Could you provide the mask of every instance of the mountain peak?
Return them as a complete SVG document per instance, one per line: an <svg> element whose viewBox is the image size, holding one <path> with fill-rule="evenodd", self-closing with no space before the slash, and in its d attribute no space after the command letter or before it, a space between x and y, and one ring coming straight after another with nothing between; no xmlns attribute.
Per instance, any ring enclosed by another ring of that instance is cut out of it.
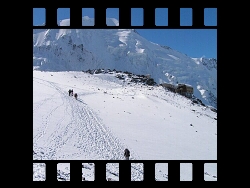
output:
<svg viewBox="0 0 250 188"><path fill-rule="evenodd" d="M174 84L179 83L191 84L194 89L194 95L198 98L202 99L203 103L217 108L217 65L216 60L210 60L203 58L192 58L167 46L163 46L150 42L135 32L131 29L35 29L33 32L33 63L34 69L45 71L78 71L98 69L113 69L130 72L134 74L143 75L150 74L157 84L166 83ZM86 16L81 19L85 25L94 25L94 19ZM118 20L111 18L107 18L107 25L119 25ZM60 20L60 25L66 26L70 24L70 19Z"/></svg>

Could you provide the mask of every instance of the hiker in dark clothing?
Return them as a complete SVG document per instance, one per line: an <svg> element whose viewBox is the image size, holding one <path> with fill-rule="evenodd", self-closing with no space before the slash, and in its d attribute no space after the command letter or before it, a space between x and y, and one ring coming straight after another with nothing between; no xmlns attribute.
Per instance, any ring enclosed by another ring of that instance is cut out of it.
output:
<svg viewBox="0 0 250 188"><path fill-rule="evenodd" d="M126 148L124 151L124 155L126 160L129 160L130 155L130 151Z"/></svg>
<svg viewBox="0 0 250 188"><path fill-rule="evenodd" d="M68 90L69 93L69 97L71 94L72 90L70 88L69 91Z"/></svg>
<svg viewBox="0 0 250 188"><path fill-rule="evenodd" d="M75 99L77 99L77 95L78 96L76 92L74 95Z"/></svg>
<svg viewBox="0 0 250 188"><path fill-rule="evenodd" d="M73 89L69 89L69 90L68 93L69 91L69 96L73 96Z"/></svg>

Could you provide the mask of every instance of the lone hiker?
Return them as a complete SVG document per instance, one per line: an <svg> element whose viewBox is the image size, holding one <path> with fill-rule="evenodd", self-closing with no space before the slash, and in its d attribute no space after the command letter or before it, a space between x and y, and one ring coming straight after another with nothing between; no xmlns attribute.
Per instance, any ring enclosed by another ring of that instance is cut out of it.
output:
<svg viewBox="0 0 250 188"><path fill-rule="evenodd" d="M78 96L76 92L74 95L74 96L76 100Z"/></svg>
<svg viewBox="0 0 250 188"><path fill-rule="evenodd" d="M126 160L129 160L130 155L130 151L126 148L124 151L124 155Z"/></svg>

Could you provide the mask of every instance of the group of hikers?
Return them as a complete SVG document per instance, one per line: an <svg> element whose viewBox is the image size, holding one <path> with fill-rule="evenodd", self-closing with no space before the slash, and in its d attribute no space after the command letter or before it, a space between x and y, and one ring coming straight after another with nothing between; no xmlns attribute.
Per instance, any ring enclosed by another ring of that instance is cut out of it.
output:
<svg viewBox="0 0 250 188"><path fill-rule="evenodd" d="M69 89L68 93L69 91L69 96L74 96L75 98L76 100L78 95L76 94L78 93L73 93L73 89Z"/></svg>

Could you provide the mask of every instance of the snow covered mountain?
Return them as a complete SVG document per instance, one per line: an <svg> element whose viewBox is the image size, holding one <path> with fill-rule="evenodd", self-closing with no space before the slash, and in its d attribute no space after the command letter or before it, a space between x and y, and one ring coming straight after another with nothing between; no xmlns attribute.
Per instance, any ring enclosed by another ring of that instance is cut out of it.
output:
<svg viewBox="0 0 250 188"><path fill-rule="evenodd" d="M107 69L123 71L127 71L134 74L145 75L150 75L157 84L166 83L176 84L177 83L183 83L191 85L194 89L194 96L198 98L205 104L217 108L217 59L193 58L188 56L166 46L161 46L147 40L141 36L133 29L33 29L33 62L34 70L49 71L83 71L95 69ZM83 17L82 21L84 25L93 25L94 19L87 17ZM107 18L107 25L111 26L115 26L119 24L118 20L111 18ZM70 23L68 18L57 23L62 26L68 26Z"/></svg>

